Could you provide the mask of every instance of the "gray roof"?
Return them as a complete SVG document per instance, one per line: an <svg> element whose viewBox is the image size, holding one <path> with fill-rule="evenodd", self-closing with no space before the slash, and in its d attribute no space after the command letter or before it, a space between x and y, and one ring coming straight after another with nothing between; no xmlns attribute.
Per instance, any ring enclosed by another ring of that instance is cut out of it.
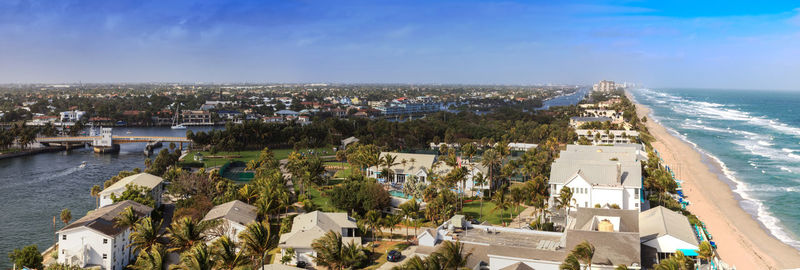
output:
<svg viewBox="0 0 800 270"><path fill-rule="evenodd" d="M595 216L614 217L620 217L619 232L639 232L639 214L638 210L625 210L617 209L595 208L578 208L578 210L571 213L575 218L574 226L571 226L572 229L579 230L591 230Z"/></svg>
<svg viewBox="0 0 800 270"><path fill-rule="evenodd" d="M613 266L621 264L628 265L636 264L641 266L641 246L638 233L626 232L606 232L573 230L569 230L567 233L566 250L569 251L582 242L587 241L595 247L595 252L592 260L592 264Z"/></svg>
<svg viewBox="0 0 800 270"><path fill-rule="evenodd" d="M640 235L642 239L642 242L666 235L669 235L692 245L699 246L698 241L687 217L679 213L670 210L661 206L650 209L639 214Z"/></svg>
<svg viewBox="0 0 800 270"><path fill-rule="evenodd" d="M205 216L202 220L213 220L223 218L243 225L247 225L255 221L257 217L257 209L256 207L237 200L235 200L230 202L215 206Z"/></svg>
<svg viewBox="0 0 800 270"><path fill-rule="evenodd" d="M599 122L612 121L612 118L608 117L572 117L569 119L578 122Z"/></svg>
<svg viewBox="0 0 800 270"><path fill-rule="evenodd" d="M642 180L641 167L638 162L628 162L624 163L615 161L605 160L593 161L595 160L580 160L566 159L558 158L551 166L551 170L549 182L552 184L566 184L577 176L580 176L592 185L597 186L640 188L642 187ZM619 183L616 175L619 173Z"/></svg>
<svg viewBox="0 0 800 270"><path fill-rule="evenodd" d="M132 207L137 216L142 217L147 216L152 212L153 208L130 200L120 202L105 206L90 212L85 216L79 219L58 231L61 232L81 227L89 228L108 236L115 236L123 231L124 227L116 227L114 219L118 217L120 212L124 211L127 207Z"/></svg>
<svg viewBox="0 0 800 270"><path fill-rule="evenodd" d="M300 268L292 266L280 264L265 264L267 265L263 265L263 267L258 269L267 270L267 269L271 270L299 270L304 268Z"/></svg>
<svg viewBox="0 0 800 270"><path fill-rule="evenodd" d="M329 231L341 233L343 228L356 228L357 226L354 220L349 217L347 213L331 213L316 211L296 216L293 221L291 232L280 235L279 246L281 247L306 248L310 247L313 241L321 237ZM347 242L353 240L356 244L360 244L360 237L352 237L354 238L345 237Z"/></svg>
<svg viewBox="0 0 800 270"><path fill-rule="evenodd" d="M131 175L121 179L110 186L101 191L100 194L105 195L115 193L120 193L125 191L127 184L143 187L150 189L154 188L163 182L163 178L147 173L138 173L140 174Z"/></svg>
<svg viewBox="0 0 800 270"><path fill-rule="evenodd" d="M521 262L517 262L506 267L499 269L502 270L533 270L535 269L531 267L526 264Z"/></svg>

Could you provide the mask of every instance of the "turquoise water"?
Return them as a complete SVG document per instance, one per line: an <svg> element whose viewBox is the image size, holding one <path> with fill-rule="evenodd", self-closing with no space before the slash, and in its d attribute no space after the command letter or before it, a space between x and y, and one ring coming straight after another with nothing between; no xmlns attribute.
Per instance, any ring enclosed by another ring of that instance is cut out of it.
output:
<svg viewBox="0 0 800 270"><path fill-rule="evenodd" d="M408 196L402 192L397 190L390 190L389 193L391 196L403 198L409 199L412 197Z"/></svg>
<svg viewBox="0 0 800 270"><path fill-rule="evenodd" d="M683 139L696 146L711 159L720 163L725 177L731 181L733 191L741 197L741 206L755 217L778 239L800 249L800 211L797 207L800 203L800 105L800 92L784 91L673 89L640 89L632 91L636 100L654 110L650 116Z"/></svg>

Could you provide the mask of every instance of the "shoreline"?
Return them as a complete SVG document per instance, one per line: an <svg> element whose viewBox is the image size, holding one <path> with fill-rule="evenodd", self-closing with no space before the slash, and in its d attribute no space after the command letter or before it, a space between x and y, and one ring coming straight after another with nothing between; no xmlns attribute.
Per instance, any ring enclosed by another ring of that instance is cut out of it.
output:
<svg viewBox="0 0 800 270"><path fill-rule="evenodd" d="M741 207L740 200L747 200L733 191L737 184L725 174L725 167L712 156L671 133L669 130L653 119L648 119L646 126L655 139L652 145L660 154L663 161L671 167L683 182L684 192L691 203L687 209L704 221L718 245L717 252L726 263L741 269L783 269L800 267L800 251L776 238L766 227L751 214ZM626 90L626 95L635 104L638 117L646 116L652 118L652 112L648 107L636 102L631 93Z"/></svg>
<svg viewBox="0 0 800 270"><path fill-rule="evenodd" d="M25 156L33 155L42 153L46 153L57 152L67 150L67 148L62 146L50 146L48 147L44 147L32 149L24 150L17 152L5 154L0 154L0 160L8 159Z"/></svg>

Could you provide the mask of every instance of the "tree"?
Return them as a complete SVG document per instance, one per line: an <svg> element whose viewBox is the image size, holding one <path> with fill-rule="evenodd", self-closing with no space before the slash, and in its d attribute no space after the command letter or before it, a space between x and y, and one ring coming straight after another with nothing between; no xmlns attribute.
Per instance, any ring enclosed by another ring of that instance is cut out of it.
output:
<svg viewBox="0 0 800 270"><path fill-rule="evenodd" d="M155 205L155 201L151 195L151 189L144 187L131 184L126 185L126 189L119 197L112 193L111 196L112 201L115 203L127 200L135 201L135 202L152 207L156 206Z"/></svg>
<svg viewBox="0 0 800 270"><path fill-rule="evenodd" d="M688 270L695 269L694 264L694 260L689 257L684 255L681 251L677 251L675 254L668 258L662 260L657 264L652 267L656 270Z"/></svg>
<svg viewBox="0 0 800 270"><path fill-rule="evenodd" d="M135 224L139 220L139 216L135 212L131 206L129 206L119 213L117 217L114 218L114 226L120 228L126 228Z"/></svg>
<svg viewBox="0 0 800 270"><path fill-rule="evenodd" d="M493 190L496 185L496 180L495 178L496 174L496 170L502 163L502 157L498 151L494 149L487 149L483 154L481 158L481 164L488 169L490 185L490 189Z"/></svg>
<svg viewBox="0 0 800 270"><path fill-rule="evenodd" d="M239 238L241 241L242 249L251 259L254 263L258 260L260 266L264 264L264 254L272 248L272 238L269 225L268 223L262 221L249 224L246 230L239 234Z"/></svg>
<svg viewBox="0 0 800 270"><path fill-rule="evenodd" d="M405 218L408 223L415 219L419 218L420 212L420 206L417 201L416 197L412 197L412 199L405 202L399 205L401 213ZM408 225L406 228L406 233L408 236ZM416 234L416 222L415 225L415 236Z"/></svg>
<svg viewBox="0 0 800 270"><path fill-rule="evenodd" d="M237 248L234 242L227 236L222 236L212 243L212 258L216 263L216 269L234 270L238 267L245 265L247 262L245 257L242 251L237 251Z"/></svg>
<svg viewBox="0 0 800 270"><path fill-rule="evenodd" d="M169 232L170 244L172 247L168 250L175 253L175 251L182 252L188 250L196 244L206 240L205 231L210 228L211 223L203 221L198 221L191 217L185 217L173 222L167 230Z"/></svg>
<svg viewBox="0 0 800 270"><path fill-rule="evenodd" d="M371 210L366 213L365 217L364 217L367 225L369 226L372 233L372 240L375 241L377 240L376 236L375 231L380 231L382 221L381 214L379 211L373 210Z"/></svg>
<svg viewBox="0 0 800 270"><path fill-rule="evenodd" d="M439 266L443 269L458 269L466 266L467 261L472 254L472 251L464 253L464 245L460 242L444 241L441 246L441 247L431 254L433 260L437 261Z"/></svg>
<svg viewBox="0 0 800 270"><path fill-rule="evenodd" d="M30 245L20 249L14 249L9 255L9 257L14 264L19 268L25 267L31 269L43 269L43 258L41 254L38 250L38 245Z"/></svg>
<svg viewBox="0 0 800 270"><path fill-rule="evenodd" d="M714 251L709 241L704 241L699 245L698 256L699 258L707 261L714 257Z"/></svg>
<svg viewBox="0 0 800 270"><path fill-rule="evenodd" d="M322 237L313 241L312 246L317 255L313 257L314 262L319 266L324 266L330 269L345 269L362 268L363 264L369 259L361 246L351 243L344 243L341 235L337 232L329 231Z"/></svg>
<svg viewBox="0 0 800 270"><path fill-rule="evenodd" d="M129 245L133 247L137 251L143 251L151 249L157 244L159 236L159 232L162 222L160 221L155 221L150 217L144 217L134 224L132 228L132 232L130 236L131 242Z"/></svg>
<svg viewBox="0 0 800 270"><path fill-rule="evenodd" d="M68 209L66 208L61 211L60 216L61 221L65 224L65 226L69 224L69 223L72 218L71 211Z"/></svg>
<svg viewBox="0 0 800 270"><path fill-rule="evenodd" d="M99 194L102 190L100 186L99 185L95 185L90 189L90 193L92 197L96 198L96 208L99 208L99 202L100 194Z"/></svg>
<svg viewBox="0 0 800 270"><path fill-rule="evenodd" d="M393 239L393 229L404 220L402 215L387 215L384 219L384 225L390 229L390 239Z"/></svg>
<svg viewBox="0 0 800 270"><path fill-rule="evenodd" d="M145 172L158 176L161 176L166 172L168 167L171 166L177 162L180 155L180 153L170 153L168 149L162 149L156 157L149 168Z"/></svg>
<svg viewBox="0 0 800 270"><path fill-rule="evenodd" d="M560 190L559 195L556 199L557 207L559 209L567 209L567 215L569 215L569 211L571 207L571 203L573 195L573 194L572 190L568 187L565 186Z"/></svg>
<svg viewBox="0 0 800 270"><path fill-rule="evenodd" d="M578 259L574 254L570 253L571 254L568 254L563 263L559 265L559 269L562 270L582 270L581 267L580 263Z"/></svg>
<svg viewBox="0 0 800 270"><path fill-rule="evenodd" d="M503 222L503 223L505 227L506 223L503 219L502 214L503 216L503 212L507 211L512 205L511 201L505 196L506 190L505 188L501 188L493 195L492 200L496 206L490 211L494 212L501 209L500 218ZM509 213L511 217L513 213Z"/></svg>
<svg viewBox="0 0 800 270"><path fill-rule="evenodd" d="M483 174L482 172L478 172L473 178L473 181L476 183L474 184L483 187L486 183L487 179ZM480 204L479 211L479 219L482 219L482 212L484 197L483 191L479 191Z"/></svg>
<svg viewBox="0 0 800 270"><path fill-rule="evenodd" d="M201 242L194 246L193 246L186 252L181 255L181 262L174 268L185 270L212 270L214 266L214 262L208 247L205 243Z"/></svg>
<svg viewBox="0 0 800 270"><path fill-rule="evenodd" d="M150 248L144 250L140 252L134 264L127 266L134 270L162 270L166 269L167 263L168 254L165 246L157 243Z"/></svg>
<svg viewBox="0 0 800 270"><path fill-rule="evenodd" d="M586 241L584 241L574 247L571 253L575 255L578 260L587 265L587 269L591 269L592 260L595 251L595 247L590 243Z"/></svg>

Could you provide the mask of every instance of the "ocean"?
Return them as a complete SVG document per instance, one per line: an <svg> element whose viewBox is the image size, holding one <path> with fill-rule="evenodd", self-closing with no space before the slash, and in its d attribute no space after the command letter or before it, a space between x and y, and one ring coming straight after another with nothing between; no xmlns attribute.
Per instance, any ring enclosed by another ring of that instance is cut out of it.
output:
<svg viewBox="0 0 800 270"><path fill-rule="evenodd" d="M796 248L800 249L800 193L800 105L800 91L689 89L638 89L631 92L638 103L648 106L653 112L648 118L657 121L675 135L693 145L701 152L720 164L724 178L729 180L735 194L740 197L740 205L757 219L776 238Z"/></svg>

